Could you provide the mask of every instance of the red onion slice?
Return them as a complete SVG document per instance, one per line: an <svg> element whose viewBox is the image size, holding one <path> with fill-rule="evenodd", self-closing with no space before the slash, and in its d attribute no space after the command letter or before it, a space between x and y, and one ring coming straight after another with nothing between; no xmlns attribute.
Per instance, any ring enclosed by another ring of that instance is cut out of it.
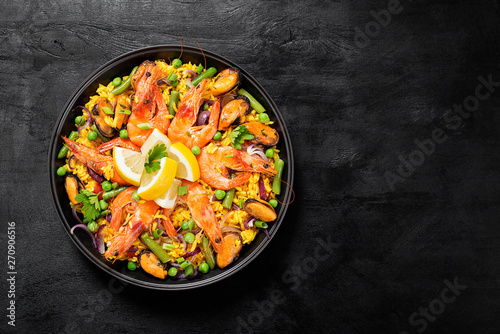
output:
<svg viewBox="0 0 500 334"><path fill-rule="evenodd" d="M222 233L226 233L230 232L241 233L241 229L238 228L233 226L226 226L221 229Z"/></svg>
<svg viewBox="0 0 500 334"><path fill-rule="evenodd" d="M187 69L188 70L184 70L183 73L184 74L189 74L192 80L195 80L197 77L196 71L195 73L193 70Z"/></svg>
<svg viewBox="0 0 500 334"><path fill-rule="evenodd" d="M69 159L67 165L68 163L68 167L70 170L74 170L74 167L71 166L72 159L73 160L76 158L73 154Z"/></svg>
<svg viewBox="0 0 500 334"><path fill-rule="evenodd" d="M78 109L84 109L88 114L88 118L85 124L77 127L79 136L81 136L81 130L86 128L91 125L92 121L93 121L92 114L88 109L84 106L79 105L72 109L72 111L74 111Z"/></svg>
<svg viewBox="0 0 500 334"><path fill-rule="evenodd" d="M91 169L88 166L87 168L87 172L96 182L101 183L106 180L105 179L105 178L96 173Z"/></svg>
<svg viewBox="0 0 500 334"><path fill-rule="evenodd" d="M79 224L84 225L83 221L79 218L76 211L77 207L77 205L73 205L72 210L73 217L75 218L78 223Z"/></svg>
<svg viewBox="0 0 500 334"><path fill-rule="evenodd" d="M270 241L270 238L271 240L270 235L267 229L260 229L263 230L266 236Z"/></svg>
<svg viewBox="0 0 500 334"><path fill-rule="evenodd" d="M97 231L96 236L97 250L98 250L100 254L104 254L105 250L104 237L104 233L105 225L101 225Z"/></svg>
<svg viewBox="0 0 500 334"><path fill-rule="evenodd" d="M252 216L251 216L244 221L244 226L246 230L248 230L251 223L252 225L256 220L256 218Z"/></svg>
<svg viewBox="0 0 500 334"><path fill-rule="evenodd" d="M88 234L91 239L92 243L95 248L97 247L95 238L93 234L93 233L88 230L87 225L83 224L77 224L71 228L70 233L73 234L73 231L77 228L79 228L83 230Z"/></svg>
<svg viewBox="0 0 500 334"><path fill-rule="evenodd" d="M265 154L262 148L256 146L256 144L253 144L247 147L247 153L251 155L253 155L255 154L259 156L267 162L269 162L269 160L267 156Z"/></svg>
<svg viewBox="0 0 500 334"><path fill-rule="evenodd" d="M189 257L196 255L201 252L200 248L198 247L196 247L194 251L185 253L185 254L180 257L186 258Z"/></svg>
<svg viewBox="0 0 500 334"><path fill-rule="evenodd" d="M184 247L184 251L187 251L187 243L184 238L182 234L177 234L177 237L179 241L183 243Z"/></svg>
<svg viewBox="0 0 500 334"><path fill-rule="evenodd" d="M205 110L205 111L200 112L198 116L196 125L199 126L205 125L208 124L209 116L210 116L210 112L209 110Z"/></svg>
<svg viewBox="0 0 500 334"><path fill-rule="evenodd" d="M165 85L170 86L171 84L171 82L165 77L163 78L162 78L157 81L157 85Z"/></svg>

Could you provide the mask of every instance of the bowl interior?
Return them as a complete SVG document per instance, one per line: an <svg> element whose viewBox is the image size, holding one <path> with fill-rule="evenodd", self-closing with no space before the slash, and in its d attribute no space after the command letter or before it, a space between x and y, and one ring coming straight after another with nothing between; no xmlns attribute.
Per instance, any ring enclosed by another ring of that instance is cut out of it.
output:
<svg viewBox="0 0 500 334"><path fill-rule="evenodd" d="M168 61L174 59L179 56L181 51L180 46L156 46L131 52L118 57L107 63L97 70L85 80L68 101L58 119L52 136L49 154L49 175L52 194L55 206L64 228L77 247L93 262L99 267L110 274L120 279L136 285L159 290L176 290L193 288L213 283L229 276L244 267L266 247L270 240L265 237L264 233L258 233L254 241L242 249L239 259L229 266L223 269L216 268L208 273L189 280L177 280L171 279L161 280L149 275L142 270L128 271L124 262L118 260L113 264L105 259L92 245L89 236L78 229L71 235L70 230L76 223L72 215L64 185L64 179L56 174L55 170L64 164L64 159L57 159L57 154L62 145L62 135L68 135L74 128L74 120L77 114L71 111L74 107L87 103L90 96L94 95L99 84L106 84L115 77L128 74L132 68L146 60L164 59ZM266 109L271 119L275 122L273 126L278 132L280 136L279 146L280 156L285 162L285 168L282 179L293 187L293 158L290 140L285 124L275 104L260 84L243 69L234 63L209 51L204 51L207 68L211 66L217 68L218 72L229 67L241 69L242 79L240 87L244 88L258 100ZM204 63L203 54L197 49L189 47L183 47L182 62ZM277 231L283 220L287 209L287 205L279 205L277 210L278 218L270 227L269 232L272 238ZM281 194L277 199L283 203L289 203L291 196L291 189L283 184Z"/></svg>

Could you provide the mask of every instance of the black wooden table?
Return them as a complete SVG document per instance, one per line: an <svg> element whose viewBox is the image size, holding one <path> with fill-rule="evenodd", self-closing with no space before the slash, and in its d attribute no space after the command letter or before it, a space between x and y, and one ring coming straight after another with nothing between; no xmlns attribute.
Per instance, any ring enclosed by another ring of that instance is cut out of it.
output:
<svg viewBox="0 0 500 334"><path fill-rule="evenodd" d="M77 333L236 332L426 333L499 333L499 289L500 127L500 30L498 1L413 1L407 0L258 2L240 1L91 1L3 1L0 17L0 83L2 155L0 169L1 264L1 332L38 333ZM142 47L161 44L180 44L181 36L186 45L199 45L231 59L250 72L267 90L279 106L293 140L297 200L290 206L285 222L268 248L241 272L220 283L193 291L159 292L120 284L88 261L70 241L59 222L49 193L48 146L55 122L65 102L82 81L99 66L118 55ZM14 298L8 297L8 222L15 222L16 276ZM8 325L9 305L15 299L15 327Z"/></svg>

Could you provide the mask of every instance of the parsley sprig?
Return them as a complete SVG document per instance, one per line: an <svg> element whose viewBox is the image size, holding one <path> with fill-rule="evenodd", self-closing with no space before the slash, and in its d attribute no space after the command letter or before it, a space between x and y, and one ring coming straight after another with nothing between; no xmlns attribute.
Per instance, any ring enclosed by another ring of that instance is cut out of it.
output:
<svg viewBox="0 0 500 334"><path fill-rule="evenodd" d="M250 140L254 138L254 135L249 132L247 128L244 125L240 125L234 129L229 135L230 140L233 147L237 149L241 149L241 145L244 141L245 140Z"/></svg>
<svg viewBox="0 0 500 334"><path fill-rule="evenodd" d="M84 215L84 219L90 221L94 221L100 216L101 210L99 202L98 195L85 189L81 189L79 193L75 196L75 200L79 202L79 203L83 203L82 211Z"/></svg>
<svg viewBox="0 0 500 334"><path fill-rule="evenodd" d="M166 145L164 144L158 144L149 150L149 151L146 157L144 167L147 173L149 174L156 171L160 169L161 165L159 160L162 158L167 156L166 149Z"/></svg>

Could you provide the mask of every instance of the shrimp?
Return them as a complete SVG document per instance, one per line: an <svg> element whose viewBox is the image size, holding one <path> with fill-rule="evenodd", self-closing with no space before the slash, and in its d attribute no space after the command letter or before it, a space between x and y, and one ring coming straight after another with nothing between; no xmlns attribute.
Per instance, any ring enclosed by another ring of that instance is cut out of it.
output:
<svg viewBox="0 0 500 334"><path fill-rule="evenodd" d="M177 204L177 201L173 208L170 209L162 208L160 214L166 217L168 219L163 219L162 217L161 221L162 225L169 237L174 237L178 234L172 222L169 217L172 212Z"/></svg>
<svg viewBox="0 0 500 334"><path fill-rule="evenodd" d="M137 71L131 78L131 84L135 91L133 102L132 113L129 118L127 125L127 129L130 140L136 145L141 147L152 132L154 128L158 129L161 133L166 134L170 124L168 108L158 87L157 80L167 75L154 62L148 61L144 61L139 67ZM144 130L139 127L140 124L146 124L153 128Z"/></svg>
<svg viewBox="0 0 500 334"><path fill-rule="evenodd" d="M210 240L216 252L222 251L222 233L216 217L207 195L202 185L196 182L192 182L183 180L182 185L188 185L187 195L183 195L184 199L188 206L193 219L198 226L204 230L204 232Z"/></svg>
<svg viewBox="0 0 500 334"><path fill-rule="evenodd" d="M143 231L151 225L154 220L154 216L160 207L153 201L136 202L132 198L132 194L138 188L134 187L129 187L118 195L113 201L111 205L112 215L112 219L110 225L115 231L119 231L111 241L111 244L106 251L105 256L107 258L115 256L115 260L129 249ZM120 227L122 223L124 209L131 214L129 221L120 232Z"/></svg>
<svg viewBox="0 0 500 334"><path fill-rule="evenodd" d="M116 170L111 156L100 154L98 150L73 141L65 137L62 137L71 152L73 153L75 157L88 167L98 174L103 175L105 167L111 167L111 180L120 184L126 185L129 183L122 179Z"/></svg>
<svg viewBox="0 0 500 334"><path fill-rule="evenodd" d="M103 153L107 151L112 149L114 147L119 147L126 148L132 150L136 152L141 152L140 148L133 143L130 139L123 139L119 137L117 137L99 146L97 149L99 153Z"/></svg>
<svg viewBox="0 0 500 334"><path fill-rule="evenodd" d="M217 131L218 123L220 112L220 104L217 100L213 103L208 125L198 126L193 126L196 122L200 107L204 100L203 95L206 93L208 80L204 78L196 87L192 87L185 95L179 106L176 116L173 120L168 132L169 139L173 142L181 142L189 148L196 146L201 148L208 144Z"/></svg>
<svg viewBox="0 0 500 334"><path fill-rule="evenodd" d="M271 165L261 158L252 156L247 153L228 146L219 146L215 152L210 154L203 148L197 158L200 170L201 179L212 187L224 190L228 190L244 183L251 177L251 172L257 172L272 176L278 173ZM227 168L245 172L231 179Z"/></svg>

